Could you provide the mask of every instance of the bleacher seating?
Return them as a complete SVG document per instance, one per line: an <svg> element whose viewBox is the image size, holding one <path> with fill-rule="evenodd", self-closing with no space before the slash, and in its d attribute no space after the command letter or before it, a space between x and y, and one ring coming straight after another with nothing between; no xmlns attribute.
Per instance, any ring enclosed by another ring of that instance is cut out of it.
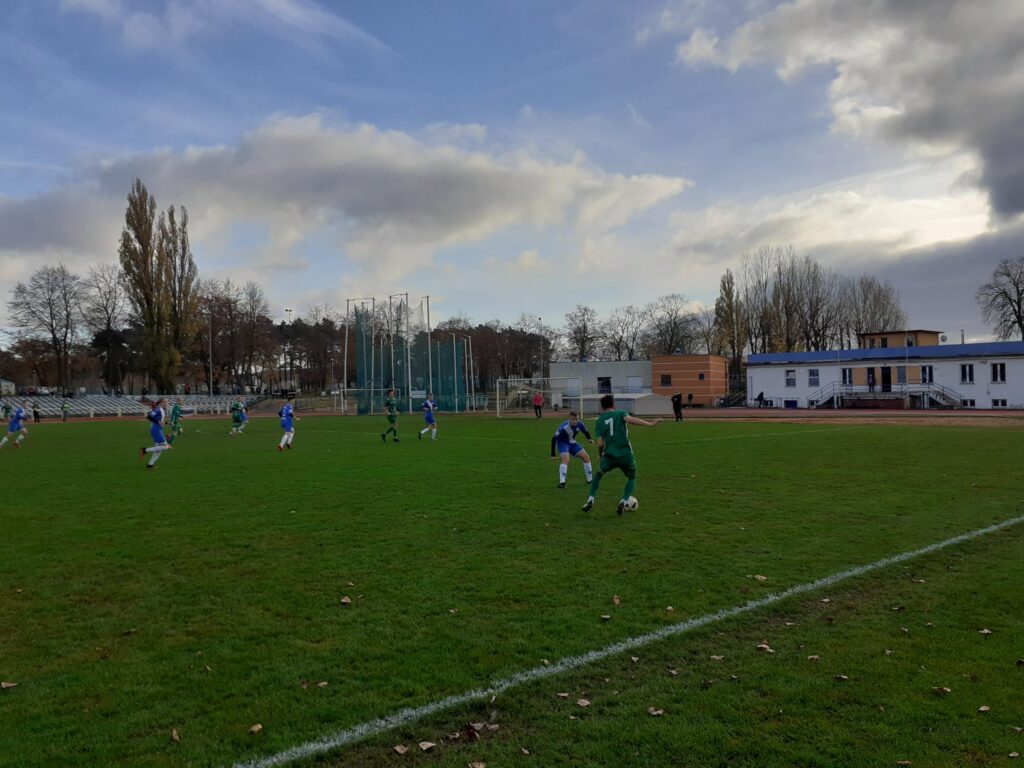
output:
<svg viewBox="0 0 1024 768"><path fill-rule="evenodd" d="M70 417L99 417L143 415L148 412L149 406L141 402L140 396L80 395L67 399ZM181 397L183 409L187 413L227 413L235 399L233 395L193 395L175 396L168 396L168 402L173 403L177 397ZM61 417L63 398L59 396L3 396L0 400L0 406L5 402L13 408L25 401L38 406L41 417L48 420ZM251 403L256 399L250 396L246 399ZM147 396L152 399L158 396Z"/></svg>

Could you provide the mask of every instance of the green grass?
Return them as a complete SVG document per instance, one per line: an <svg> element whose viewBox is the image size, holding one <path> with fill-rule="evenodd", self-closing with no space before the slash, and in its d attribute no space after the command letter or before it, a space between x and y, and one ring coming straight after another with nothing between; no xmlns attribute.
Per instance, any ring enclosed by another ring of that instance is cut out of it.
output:
<svg viewBox="0 0 1024 768"><path fill-rule="evenodd" d="M546 458L554 423L442 417L438 443L418 442L406 417L402 444L380 444L381 419L306 418L298 424L294 451L279 454L277 420L255 419L244 437L228 438L229 422L196 420L151 473L134 454L149 436L144 422L34 426L24 448L0 452L6 496L0 515L0 678L19 685L0 694L0 766L219 766L275 752L380 716L479 686L493 679L953 536L1021 514L1019 430L965 427L683 423L631 431L640 467L639 512L620 518L613 513L623 476L607 477L595 511L580 512L586 493L579 462L571 465L568 491L557 491L555 463ZM1002 764L1010 751L1024 752L1021 692L1024 682L1020 585L1024 576L1024 526L644 648L635 654L511 691L495 702L448 713L305 765L467 765L806 766ZM390 746L425 739L439 743L431 753L397 756ZM480 720L501 726L470 745L465 723ZM766 639L777 653L755 650Z"/></svg>

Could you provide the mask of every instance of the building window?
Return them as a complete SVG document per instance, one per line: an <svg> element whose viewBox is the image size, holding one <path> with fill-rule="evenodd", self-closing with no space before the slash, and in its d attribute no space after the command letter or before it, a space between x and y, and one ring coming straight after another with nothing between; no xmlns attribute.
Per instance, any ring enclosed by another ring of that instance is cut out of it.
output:
<svg viewBox="0 0 1024 768"><path fill-rule="evenodd" d="M785 372L785 387L796 387L796 369L787 369Z"/></svg>
<svg viewBox="0 0 1024 768"><path fill-rule="evenodd" d="M975 399L961 399L961 407L965 407L965 408L969 407L971 408L975 407Z"/></svg>
<svg viewBox="0 0 1024 768"><path fill-rule="evenodd" d="M816 387L820 386L820 369L809 369L808 374L808 385L811 387Z"/></svg>
<svg viewBox="0 0 1024 768"><path fill-rule="evenodd" d="M910 336L906 336L906 346L909 347L914 347L915 345L914 337Z"/></svg>
<svg viewBox="0 0 1024 768"><path fill-rule="evenodd" d="M843 385L848 386L853 386L853 370L850 368L842 368L842 381Z"/></svg>
<svg viewBox="0 0 1024 768"><path fill-rule="evenodd" d="M888 337L884 337L879 340L880 342L880 347L883 348L887 348L888 346Z"/></svg>
<svg viewBox="0 0 1024 768"><path fill-rule="evenodd" d="M897 366L897 383L901 385L907 385L907 370L905 366Z"/></svg>
<svg viewBox="0 0 1024 768"><path fill-rule="evenodd" d="M960 364L960 376L961 384L970 384L974 383L974 368L973 364Z"/></svg>
<svg viewBox="0 0 1024 768"><path fill-rule="evenodd" d="M672 378L671 374L661 374L660 378L661 382L661 386L667 387L672 385Z"/></svg>
<svg viewBox="0 0 1024 768"><path fill-rule="evenodd" d="M993 363L991 366L991 379L992 383L1006 383L1006 370L1005 363Z"/></svg>
<svg viewBox="0 0 1024 768"><path fill-rule="evenodd" d="M611 377L597 377L598 392L603 394L612 393Z"/></svg>
<svg viewBox="0 0 1024 768"><path fill-rule="evenodd" d="M876 340L873 338L869 338L868 341L868 348L871 349L875 348L876 344Z"/></svg>
<svg viewBox="0 0 1024 768"><path fill-rule="evenodd" d="M932 366L928 365L929 366L922 366L921 371L921 384L934 384L934 374Z"/></svg>
<svg viewBox="0 0 1024 768"><path fill-rule="evenodd" d="M994 399L990 402L992 402L992 408L1003 408L1007 407L1007 399Z"/></svg>

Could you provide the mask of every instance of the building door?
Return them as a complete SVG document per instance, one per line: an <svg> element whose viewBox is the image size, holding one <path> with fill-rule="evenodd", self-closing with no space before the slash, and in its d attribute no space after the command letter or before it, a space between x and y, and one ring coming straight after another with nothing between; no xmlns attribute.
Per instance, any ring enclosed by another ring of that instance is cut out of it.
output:
<svg viewBox="0 0 1024 768"><path fill-rule="evenodd" d="M867 384L869 392L873 393L875 389L875 370L872 366L866 369Z"/></svg>
<svg viewBox="0 0 1024 768"><path fill-rule="evenodd" d="M890 367L881 367L881 387L883 392L892 392L892 371Z"/></svg>

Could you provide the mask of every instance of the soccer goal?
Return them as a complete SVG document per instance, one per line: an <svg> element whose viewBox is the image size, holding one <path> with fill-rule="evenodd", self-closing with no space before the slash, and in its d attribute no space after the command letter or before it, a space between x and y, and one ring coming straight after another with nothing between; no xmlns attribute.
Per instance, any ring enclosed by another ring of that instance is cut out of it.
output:
<svg viewBox="0 0 1024 768"><path fill-rule="evenodd" d="M582 377L552 377L548 378L515 378L501 379L497 380L496 405L497 418L536 417L535 400L539 395L541 413L546 414L574 411L583 415Z"/></svg>

